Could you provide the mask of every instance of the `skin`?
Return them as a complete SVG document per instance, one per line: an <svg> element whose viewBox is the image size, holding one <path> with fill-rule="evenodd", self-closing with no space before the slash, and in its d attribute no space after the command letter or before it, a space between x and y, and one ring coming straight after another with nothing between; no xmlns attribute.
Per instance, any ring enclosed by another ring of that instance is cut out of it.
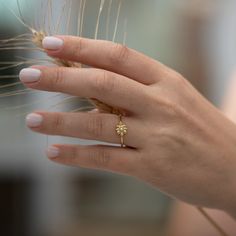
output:
<svg viewBox="0 0 236 236"><path fill-rule="evenodd" d="M235 167L236 161L236 128L235 124L197 92L191 84L179 74L171 69L152 59L124 46L105 41L101 41L69 36L58 36L65 42L60 50L46 50L49 56L82 63L91 66L91 68L79 69L56 67L35 67L41 70L42 74L38 82L24 84L29 88L39 90L61 92L81 97L95 98L105 103L126 110L126 115L122 119L128 128L128 133L125 137L126 148L115 147L106 145L87 146L56 144L60 151L59 155L51 160L61 164L106 170L136 177L158 188L167 194L173 197L191 204L224 210L236 218L236 185ZM32 128L33 131L45 134L66 136L103 141L120 145L120 137L115 133L115 128L119 120L117 115L97 113L59 113L35 112L43 116L43 121L40 126Z"/></svg>
<svg viewBox="0 0 236 236"><path fill-rule="evenodd" d="M168 234L166 235L173 236L180 236L184 235L199 236L199 235L204 236L215 236L216 233L215 228L212 227L193 206L179 202L176 202L173 211L168 229ZM236 123L236 110L235 106L236 98L236 73L235 71L230 82L226 94L226 95L221 106L222 110L226 116ZM213 217L213 219L220 223L221 227L225 229L229 235L236 235L236 225L234 220L223 211L208 209L204 209ZM186 224L186 219L188 219L188 224Z"/></svg>
<svg viewBox="0 0 236 236"><path fill-rule="evenodd" d="M190 205L182 203L179 203L175 205L173 214L170 221L167 234L165 235L172 236L181 236L185 235L198 236L216 236L220 235L216 231L216 230L199 212L196 208ZM207 212L224 230L228 235L235 235L236 231L236 227L235 220L225 213L225 212L217 210L208 209L204 208ZM187 218L187 223L185 222Z"/></svg>

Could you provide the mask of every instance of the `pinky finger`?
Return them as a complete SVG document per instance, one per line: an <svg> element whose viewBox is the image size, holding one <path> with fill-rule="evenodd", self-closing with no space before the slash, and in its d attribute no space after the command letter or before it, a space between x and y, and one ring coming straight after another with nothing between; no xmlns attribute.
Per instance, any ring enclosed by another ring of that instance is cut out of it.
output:
<svg viewBox="0 0 236 236"><path fill-rule="evenodd" d="M54 145L47 150L47 154L50 159L55 162L66 165L75 166L94 169L100 169L134 176L139 164L140 156L140 152L135 149L116 147L112 146L98 145L91 146L71 145Z"/></svg>

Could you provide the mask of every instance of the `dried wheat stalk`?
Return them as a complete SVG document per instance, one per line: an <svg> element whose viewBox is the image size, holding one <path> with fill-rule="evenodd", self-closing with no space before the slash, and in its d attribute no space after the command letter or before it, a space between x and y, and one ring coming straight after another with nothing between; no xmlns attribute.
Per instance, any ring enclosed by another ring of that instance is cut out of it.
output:
<svg viewBox="0 0 236 236"><path fill-rule="evenodd" d="M12 38L0 41L0 51L18 50L25 51L37 51L44 52L42 44L43 39L47 36L58 33L64 17L66 22L66 34L68 34L72 19L72 12L73 0L65 0L61 10L61 12L56 21L55 28L52 24L53 4L53 0L42 1L41 5L46 7L48 9L43 21L37 30L36 23L33 25L28 25L24 19L20 5L19 0L16 0L18 7L18 14L9 9L18 20L29 32ZM5 70L23 65L49 62L59 66L74 68L82 68L82 64L55 58L50 58L48 59L34 59L12 62L0 62L2 66L0 70ZM108 5L106 31L106 38L109 39L109 35L111 11L114 0L100 0L95 31L94 35L94 39L97 39L100 25L100 20L103 13L105 4ZM89 109L97 108L101 112L116 114L120 114L122 111L117 108L108 105L96 99L86 98L86 101L90 104ZM83 36L85 12L87 0L80 0L78 4L79 8L78 12L77 27L77 36ZM112 42L116 39L122 3L122 0L118 0L118 6L116 16L114 31L112 37ZM5 93L0 95L0 97L24 95L23 94L31 92L27 89L25 90L15 91L11 93ZM0 86L0 89L12 88L13 87L21 84L19 81L14 83L8 84ZM0 79L14 78L18 76L0 76ZM78 111L85 108L83 107L73 111ZM126 32L124 35L124 43L126 36Z"/></svg>

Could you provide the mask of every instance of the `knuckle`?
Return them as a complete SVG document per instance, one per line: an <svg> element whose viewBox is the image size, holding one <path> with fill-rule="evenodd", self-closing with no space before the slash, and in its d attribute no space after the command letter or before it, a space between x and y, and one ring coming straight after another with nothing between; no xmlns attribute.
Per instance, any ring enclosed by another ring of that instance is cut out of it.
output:
<svg viewBox="0 0 236 236"><path fill-rule="evenodd" d="M151 109L153 109L153 107L159 108L157 106L157 104L161 105L163 103L163 99L159 97L156 93L156 91L153 91L151 90L143 94L143 98L142 98L145 102L146 100L146 103L150 105Z"/></svg>
<svg viewBox="0 0 236 236"><path fill-rule="evenodd" d="M102 147L100 147L94 150L93 148L93 150L91 149L88 154L88 158L89 158L92 164L93 165L97 168L103 168L108 166L110 159L110 155L108 151L104 148Z"/></svg>
<svg viewBox="0 0 236 236"><path fill-rule="evenodd" d="M163 106L163 114L166 114L164 115L170 119L168 120L174 121L181 116L181 110L178 105L174 102L170 101L166 101L160 100L159 103L160 104Z"/></svg>
<svg viewBox="0 0 236 236"><path fill-rule="evenodd" d="M163 116L172 120L180 116L181 112L181 108L178 103L178 102L173 100L173 99L168 98L164 98L156 95L157 94L150 93L150 94L146 96L148 97L147 99L150 106L148 106L148 109L153 112L153 110L157 110L158 108L158 112L161 112L162 116Z"/></svg>
<svg viewBox="0 0 236 236"><path fill-rule="evenodd" d="M69 156L69 160L73 163L77 163L79 158L81 154L80 152L81 152L80 148L79 148L75 146L71 146L70 149Z"/></svg>
<svg viewBox="0 0 236 236"><path fill-rule="evenodd" d="M57 69L56 67L54 74L55 72L53 80L51 80L51 90L53 91L57 91L64 87L65 79L65 68L63 67L58 67Z"/></svg>
<svg viewBox="0 0 236 236"><path fill-rule="evenodd" d="M58 133L63 129L65 122L65 121L62 115L60 114L55 114L53 120L52 124L51 125L51 131L52 129L54 133Z"/></svg>
<svg viewBox="0 0 236 236"><path fill-rule="evenodd" d="M91 137L99 138L101 137L103 133L104 121L101 116L93 115L87 120L87 124L86 131Z"/></svg>
<svg viewBox="0 0 236 236"><path fill-rule="evenodd" d="M180 74L176 73L175 77L174 78L175 83L182 87L182 86L186 86L188 83L188 81Z"/></svg>
<svg viewBox="0 0 236 236"><path fill-rule="evenodd" d="M70 55L71 53L72 58L77 59L81 56L82 48L84 41L85 40L81 38L77 38L74 44L71 48L71 50Z"/></svg>
<svg viewBox="0 0 236 236"><path fill-rule="evenodd" d="M149 104L157 102L156 101L156 91L154 92L148 89L143 89L142 94L142 100L143 100L145 104Z"/></svg>
<svg viewBox="0 0 236 236"><path fill-rule="evenodd" d="M125 62L127 59L129 55L129 48L121 44L115 44L110 52L110 59L113 65L114 64L121 64L125 63Z"/></svg>
<svg viewBox="0 0 236 236"><path fill-rule="evenodd" d="M95 76L94 84L95 88L99 93L103 93L112 92L114 90L115 84L114 78L112 78L111 74L106 71L102 71L100 74L99 72L96 78Z"/></svg>

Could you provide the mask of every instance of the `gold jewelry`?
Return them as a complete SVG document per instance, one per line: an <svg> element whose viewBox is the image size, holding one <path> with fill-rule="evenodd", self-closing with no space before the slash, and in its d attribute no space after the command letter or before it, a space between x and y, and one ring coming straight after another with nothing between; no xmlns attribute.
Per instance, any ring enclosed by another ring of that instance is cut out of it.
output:
<svg viewBox="0 0 236 236"><path fill-rule="evenodd" d="M124 140L124 136L127 134L128 130L127 126L122 122L122 116L120 113L119 118L119 122L116 127L116 131L119 136L120 136L121 140L121 147L125 147Z"/></svg>

